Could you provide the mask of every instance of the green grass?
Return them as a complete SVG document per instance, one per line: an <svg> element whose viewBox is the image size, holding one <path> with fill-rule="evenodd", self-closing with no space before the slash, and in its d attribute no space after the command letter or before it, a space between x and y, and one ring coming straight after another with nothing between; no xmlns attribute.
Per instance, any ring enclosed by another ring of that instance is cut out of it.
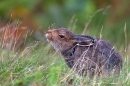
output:
<svg viewBox="0 0 130 86"><path fill-rule="evenodd" d="M128 58L128 54L124 54L123 57L124 63L123 67L121 71L121 75L117 76L113 76L105 77L101 78L97 77L93 79L87 77L83 77L76 74L70 69L67 67L62 57L53 50L50 45L44 44L39 44L35 46L36 47L30 46L21 52L17 53L1 49L0 52L0 86L67 86L71 79L73 79L73 83L72 81L73 86L129 86L130 84L130 66L129 68L130 62L130 58Z"/></svg>

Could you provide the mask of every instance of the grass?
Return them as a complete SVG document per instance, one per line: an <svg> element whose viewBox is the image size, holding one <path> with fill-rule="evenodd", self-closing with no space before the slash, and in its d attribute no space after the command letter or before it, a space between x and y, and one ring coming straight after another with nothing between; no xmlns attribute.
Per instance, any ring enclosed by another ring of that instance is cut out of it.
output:
<svg viewBox="0 0 130 86"><path fill-rule="evenodd" d="M24 52L18 53L12 52L1 49L0 52L0 85L3 86L68 86L69 82L70 84L71 79L73 79L73 86L115 86L129 86L130 84L130 66L129 68L130 62L130 58L127 57L129 56L127 53L123 55L124 64L122 69L121 71L121 75L117 76L111 76L107 77L90 79L91 78L80 76L76 74L71 70L67 67L62 57L51 49L50 50L50 45L44 44L38 44L38 45L34 47L30 46L27 48L22 51Z"/></svg>

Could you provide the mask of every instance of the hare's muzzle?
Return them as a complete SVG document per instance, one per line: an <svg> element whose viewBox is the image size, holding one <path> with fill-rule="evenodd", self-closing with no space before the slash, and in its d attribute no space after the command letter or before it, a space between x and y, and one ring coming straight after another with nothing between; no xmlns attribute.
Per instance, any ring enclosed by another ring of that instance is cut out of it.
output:
<svg viewBox="0 0 130 86"><path fill-rule="evenodd" d="M52 35L51 30L48 30L45 36L49 42L50 41L52 40Z"/></svg>

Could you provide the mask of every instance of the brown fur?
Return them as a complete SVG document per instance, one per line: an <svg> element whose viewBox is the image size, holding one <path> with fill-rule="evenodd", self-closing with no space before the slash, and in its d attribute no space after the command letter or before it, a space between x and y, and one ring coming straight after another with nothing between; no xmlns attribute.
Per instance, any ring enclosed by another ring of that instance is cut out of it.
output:
<svg viewBox="0 0 130 86"><path fill-rule="evenodd" d="M89 36L81 35L76 35L74 34L70 31L64 28L60 28L58 29L48 30L46 34L46 37L48 40L59 53L61 53L65 60L68 66L81 75L85 75L92 76L96 74L99 75L108 75L112 73L119 73L122 66L122 58L114 49L109 43L101 39L97 38L95 39ZM60 35L64 37L63 38L61 37L60 36Z"/></svg>

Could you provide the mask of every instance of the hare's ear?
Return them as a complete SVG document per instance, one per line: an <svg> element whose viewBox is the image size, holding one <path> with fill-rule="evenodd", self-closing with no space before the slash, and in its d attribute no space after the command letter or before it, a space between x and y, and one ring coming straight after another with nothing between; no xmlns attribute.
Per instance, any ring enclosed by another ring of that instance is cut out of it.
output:
<svg viewBox="0 0 130 86"><path fill-rule="evenodd" d="M82 41L84 42L79 42L75 45L80 46L92 46L93 44L93 42L88 42Z"/></svg>
<svg viewBox="0 0 130 86"><path fill-rule="evenodd" d="M77 42L76 43L77 46L92 46L94 43L95 42L93 38L92 40L85 40Z"/></svg>
<svg viewBox="0 0 130 86"><path fill-rule="evenodd" d="M94 38L90 37L91 36L79 35L75 35L75 39L74 37L75 41L75 44L78 46L92 46L93 45L95 41Z"/></svg>

